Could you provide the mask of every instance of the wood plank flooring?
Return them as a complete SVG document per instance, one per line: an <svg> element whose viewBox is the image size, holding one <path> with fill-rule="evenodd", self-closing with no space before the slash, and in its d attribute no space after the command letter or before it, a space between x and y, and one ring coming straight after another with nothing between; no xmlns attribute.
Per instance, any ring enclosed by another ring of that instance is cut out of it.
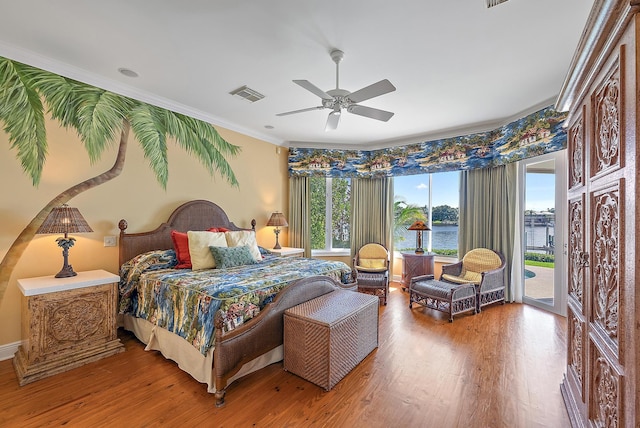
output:
<svg viewBox="0 0 640 428"><path fill-rule="evenodd" d="M565 366L566 319L522 304L491 305L477 315L460 315L450 324L446 314L415 306L409 311L407 294L393 283L388 306L380 308L379 347L329 392L283 370L282 363L273 364L234 383L228 390L226 406L216 409L214 396L206 393L206 388L156 352L144 352L142 344L126 332L119 332L127 352L21 387L18 386L11 360L0 362L0 427L31 427L54 426L81 427L121 426L134 427L176 426L239 427L568 427L569 423L559 389Z"/></svg>

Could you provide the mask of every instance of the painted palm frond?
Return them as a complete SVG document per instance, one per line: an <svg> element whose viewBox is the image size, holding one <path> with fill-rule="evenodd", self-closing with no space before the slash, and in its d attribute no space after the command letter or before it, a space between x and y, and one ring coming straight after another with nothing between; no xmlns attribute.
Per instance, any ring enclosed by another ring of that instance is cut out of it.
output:
<svg viewBox="0 0 640 428"><path fill-rule="evenodd" d="M165 188L168 180L168 158L167 153L166 130L164 118L164 110L145 104L139 104L132 109L129 116L132 131L141 145L146 159L147 159L151 168L154 172L160 184Z"/></svg>
<svg viewBox="0 0 640 428"><path fill-rule="evenodd" d="M117 142L117 137L122 128L123 121L128 114L133 104L131 100L111 92L92 87L76 87L73 95L79 99L75 126L85 147L92 163L98 160L106 147Z"/></svg>
<svg viewBox="0 0 640 428"><path fill-rule="evenodd" d="M30 177L34 186L39 183L47 152L47 146L44 113L44 107L37 91L31 83L28 73L29 67L0 57L0 120L4 125L4 131L8 134L11 147L17 151L17 156L24 170Z"/></svg>
<svg viewBox="0 0 640 428"><path fill-rule="evenodd" d="M222 176L228 180L230 184L237 186L237 180L230 166L224 157L223 153L235 155L240 151L240 147L231 144L222 139L214 128L199 120L177 113L165 110L165 120L167 136L174 138L178 144L189 153L195 154L212 176L216 171Z"/></svg>

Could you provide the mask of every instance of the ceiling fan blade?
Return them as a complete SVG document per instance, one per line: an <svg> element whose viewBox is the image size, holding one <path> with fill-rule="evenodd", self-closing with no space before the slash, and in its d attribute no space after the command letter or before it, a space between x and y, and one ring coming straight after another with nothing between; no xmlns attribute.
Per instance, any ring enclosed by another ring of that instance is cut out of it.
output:
<svg viewBox="0 0 640 428"><path fill-rule="evenodd" d="M358 115L387 122L394 114L394 113L382 110L364 106L358 105L351 105L348 109L349 112Z"/></svg>
<svg viewBox="0 0 640 428"><path fill-rule="evenodd" d="M281 113L276 114L276 116L284 116L299 113L310 111L323 109L325 107L321 106L317 106L315 107L307 108Z"/></svg>
<svg viewBox="0 0 640 428"><path fill-rule="evenodd" d="M361 89L350 94L346 97L354 103L358 103L396 90L396 88L386 79L385 79Z"/></svg>
<svg viewBox="0 0 640 428"><path fill-rule="evenodd" d="M325 127L325 131L336 130L340 120L341 112L340 110L335 110L331 112L330 112L328 116L327 122Z"/></svg>
<svg viewBox="0 0 640 428"><path fill-rule="evenodd" d="M308 81L306 80L293 80L293 82L297 84L318 96L323 99L327 99L329 100L334 99L330 95L320 89Z"/></svg>

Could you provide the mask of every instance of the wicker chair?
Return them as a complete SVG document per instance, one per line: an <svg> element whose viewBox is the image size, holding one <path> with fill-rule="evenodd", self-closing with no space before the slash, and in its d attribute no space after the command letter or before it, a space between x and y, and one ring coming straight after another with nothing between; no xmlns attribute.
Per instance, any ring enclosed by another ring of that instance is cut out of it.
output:
<svg viewBox="0 0 640 428"><path fill-rule="evenodd" d="M480 312L481 307L500 301L504 304L505 296L505 281L504 277L505 261L503 255L499 252L484 248L479 248L469 251L460 262L442 266L441 280L454 283L471 283L475 285L476 291L476 298L477 312Z"/></svg>
<svg viewBox="0 0 640 428"><path fill-rule="evenodd" d="M390 259L389 252L383 245L375 243L370 243L361 247L356 254L353 260L354 272L358 291L364 293L373 294L379 297L381 303L387 305L387 297L389 290L389 271Z"/></svg>

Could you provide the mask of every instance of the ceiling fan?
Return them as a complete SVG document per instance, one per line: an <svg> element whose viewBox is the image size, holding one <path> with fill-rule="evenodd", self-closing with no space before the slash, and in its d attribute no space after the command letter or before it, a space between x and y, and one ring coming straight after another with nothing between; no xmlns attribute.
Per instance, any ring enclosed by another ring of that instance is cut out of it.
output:
<svg viewBox="0 0 640 428"><path fill-rule="evenodd" d="M344 53L337 49L333 49L330 54L331 58L336 64L336 88L325 92L306 80L292 80L297 84L318 96L322 99L322 105L314 107L296 110L277 114L277 116L281 116L322 109L328 109L332 110L329 114L326 125L325 130L334 130L337 128L340 118L343 109L350 113L386 122L394 115L394 113L374 108L359 105L358 103L396 90L396 88L386 79L380 81L352 93L339 87L339 64L344 57Z"/></svg>

